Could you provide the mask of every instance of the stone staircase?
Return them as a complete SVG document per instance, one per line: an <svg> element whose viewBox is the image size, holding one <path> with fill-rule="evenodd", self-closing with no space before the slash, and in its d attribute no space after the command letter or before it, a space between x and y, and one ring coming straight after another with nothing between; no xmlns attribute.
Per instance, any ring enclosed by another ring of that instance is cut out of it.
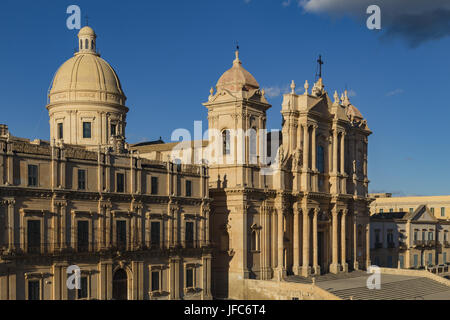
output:
<svg viewBox="0 0 450 320"><path fill-rule="evenodd" d="M450 299L450 286L426 277L415 276L405 276L383 275L390 278L381 282L381 289L368 289L366 285L367 278L371 275L363 271L353 271L348 273L332 274L326 274L315 277L315 285L344 300L407 300L440 299ZM309 284L313 284L313 277L306 278L301 276L287 276L284 281L294 283Z"/></svg>
<svg viewBox="0 0 450 320"><path fill-rule="evenodd" d="M367 273L363 271L354 271L346 273L334 274L330 273L322 275L316 277L312 276L307 278L300 276L294 275L286 277L284 280L288 282L291 282L307 284L312 284L313 280L312 281L313 277L314 277L316 283L320 282L338 280L354 278L359 277L367 276Z"/></svg>
<svg viewBox="0 0 450 320"><path fill-rule="evenodd" d="M329 292L345 300L353 299L354 300L423 300L424 296L436 294L450 291L450 287L433 280L425 278L418 278L414 279L405 280L382 284L380 290L370 290L366 287L362 287L339 290L330 290Z"/></svg>

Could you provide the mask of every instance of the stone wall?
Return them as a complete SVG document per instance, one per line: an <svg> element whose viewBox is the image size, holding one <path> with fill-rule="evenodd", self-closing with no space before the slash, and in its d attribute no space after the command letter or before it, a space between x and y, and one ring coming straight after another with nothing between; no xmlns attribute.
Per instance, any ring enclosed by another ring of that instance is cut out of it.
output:
<svg viewBox="0 0 450 320"><path fill-rule="evenodd" d="M246 279L244 285L244 300L291 300L295 299L302 300L341 300L340 298L314 285L266 280L254 280Z"/></svg>

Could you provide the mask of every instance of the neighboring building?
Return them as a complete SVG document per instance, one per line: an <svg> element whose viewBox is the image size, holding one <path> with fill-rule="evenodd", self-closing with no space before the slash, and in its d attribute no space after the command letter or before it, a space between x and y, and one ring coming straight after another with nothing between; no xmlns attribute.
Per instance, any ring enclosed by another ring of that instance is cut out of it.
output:
<svg viewBox="0 0 450 320"><path fill-rule="evenodd" d="M257 81L242 65L238 51L231 68L220 77L215 90L211 89L208 101L204 104L208 111L208 129L219 134L210 134L207 141L184 141L185 150L174 156L174 149L178 144L131 146L132 150L138 150L142 156L150 159L183 158L190 163L193 158L209 163L210 171L210 196L213 200L211 211L211 236L215 245L213 264L213 294L217 297L242 298L246 289L242 279L279 280L290 274L308 276L331 272L338 273L360 268L366 268L370 263L369 240L369 208L367 166L368 138L371 132L359 110L350 102L346 91L340 99L336 91L332 100L324 88L321 76L309 92L309 83L305 82L305 93L301 95L295 93L296 86L292 82L291 93L284 95L281 113L283 117L282 132L282 144L280 148L265 150L263 145L267 119L266 111L271 107ZM277 157L268 166L260 160L266 157ZM207 153L202 150L205 145L209 147L219 144Z"/></svg>
<svg viewBox="0 0 450 320"><path fill-rule="evenodd" d="M392 193L376 193L368 195L376 200L370 204L370 211L372 215L376 213L397 212L413 212L421 205L426 205L437 219L450 219L450 195L432 196L392 197Z"/></svg>
<svg viewBox="0 0 450 320"><path fill-rule="evenodd" d="M450 263L450 221L446 220L438 219L434 216L426 205L421 205L412 212L393 212L379 213L372 215L370 219L371 237L371 258L372 264L379 266L393 268L422 268L426 266L433 266Z"/></svg>
<svg viewBox="0 0 450 320"><path fill-rule="evenodd" d="M90 27L85 27L79 31L79 51L59 69L55 76L49 96L50 136L52 142L32 141L12 136L5 125L0 128L0 299L211 299L211 249L209 237L210 209L208 170L206 166L179 165L169 162L144 159L128 149L125 142L126 114L125 97L118 78L112 67L96 53L96 35ZM69 290L66 284L67 272L74 264L81 269L81 289Z"/></svg>

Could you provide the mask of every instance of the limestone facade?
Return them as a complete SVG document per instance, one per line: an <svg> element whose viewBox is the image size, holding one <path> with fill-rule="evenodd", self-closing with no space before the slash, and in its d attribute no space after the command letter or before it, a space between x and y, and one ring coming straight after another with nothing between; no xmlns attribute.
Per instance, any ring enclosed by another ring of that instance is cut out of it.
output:
<svg viewBox="0 0 450 320"><path fill-rule="evenodd" d="M371 255L372 263L378 266L392 268L418 269L426 267L432 267L445 264L450 263L450 221L436 218L426 205L422 205L412 212L393 212L377 213L371 216Z"/></svg>
<svg viewBox="0 0 450 320"><path fill-rule="evenodd" d="M213 200L211 211L211 239L215 244L212 270L214 296L241 299L246 297L246 279L279 280L290 274L307 276L331 272L336 273L367 267L370 263L370 246L368 181L367 171L368 137L371 133L366 121L356 107L352 105L346 91L340 98L336 92L331 100L325 89L322 78L318 79L311 91L306 81L304 94L297 94L295 82L291 86L292 92L284 95L281 111L283 117L282 138L266 134L267 110L272 107L265 98L265 93L253 76L243 68L238 52L231 68L223 74L204 105L208 110L208 130L217 133L209 135L208 140L185 143L185 149L179 155L189 150L189 159L203 159L210 165L210 196ZM131 147L140 151L142 156L151 159L173 156L174 144ZM282 141L281 146L263 145L265 139ZM204 151L204 146L218 146ZM271 157L269 162L262 160Z"/></svg>
<svg viewBox="0 0 450 320"><path fill-rule="evenodd" d="M47 108L50 116L51 142L13 137L5 125L0 125L0 299L8 300L113 299L211 299L211 274L212 254L210 236L210 220L209 173L207 167L144 159L128 148L125 142L125 117L128 110L117 76L111 67L99 57L95 50L95 34L91 28L85 27L79 33L80 48L73 58L64 64L55 76ZM81 271L79 289L66 286L74 267ZM92 135L81 137L80 132L87 133L88 129Z"/></svg>
<svg viewBox="0 0 450 320"><path fill-rule="evenodd" d="M450 195L430 196L422 196L392 197L392 194L388 193L378 193L376 194L370 194L370 197L375 199L370 206L371 214L393 212L414 212L420 205L426 205L434 216L438 219L450 219Z"/></svg>

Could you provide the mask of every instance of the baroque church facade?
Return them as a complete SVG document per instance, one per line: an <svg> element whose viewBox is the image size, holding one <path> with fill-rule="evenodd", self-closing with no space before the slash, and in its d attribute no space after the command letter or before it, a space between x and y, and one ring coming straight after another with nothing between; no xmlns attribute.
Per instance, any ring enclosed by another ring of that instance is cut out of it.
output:
<svg viewBox="0 0 450 320"><path fill-rule="evenodd" d="M366 121L356 107L352 105L347 94L329 96L321 76L310 88L306 81L303 94L297 94L295 82L291 83L291 92L284 95L281 111L283 119L281 136L267 135L267 111L271 107L257 81L243 66L237 51L232 67L222 75L204 105L208 110L208 131L213 132L205 140L188 142L181 152L192 155L179 162L178 143L148 143L129 145L125 142L126 113L125 98L115 71L95 53L96 36L91 28L85 27L79 33L80 51L61 67L54 79L49 106L51 142L31 142L10 136L5 127L1 140L3 186L0 187L3 199L0 274L2 299L29 298L29 292L37 287L36 281L30 288L30 279L39 279L41 299L71 299L64 283L67 266L78 263L84 275L88 275L89 298L108 299L121 298L138 299L197 299L224 298L239 299L245 297L245 279L280 281L291 275L307 277L367 268L370 264L370 241L367 163L369 129ZM77 241L83 239L78 220L88 220L90 255L77 251ZM33 230L41 229L38 254L26 251L30 225ZM41 184L34 186L35 169L28 158L36 158ZM79 179L87 185L91 192L79 192ZM33 217L42 223L26 224ZM158 234L158 245L154 246L153 234ZM84 176L75 170L87 169Z"/></svg>

